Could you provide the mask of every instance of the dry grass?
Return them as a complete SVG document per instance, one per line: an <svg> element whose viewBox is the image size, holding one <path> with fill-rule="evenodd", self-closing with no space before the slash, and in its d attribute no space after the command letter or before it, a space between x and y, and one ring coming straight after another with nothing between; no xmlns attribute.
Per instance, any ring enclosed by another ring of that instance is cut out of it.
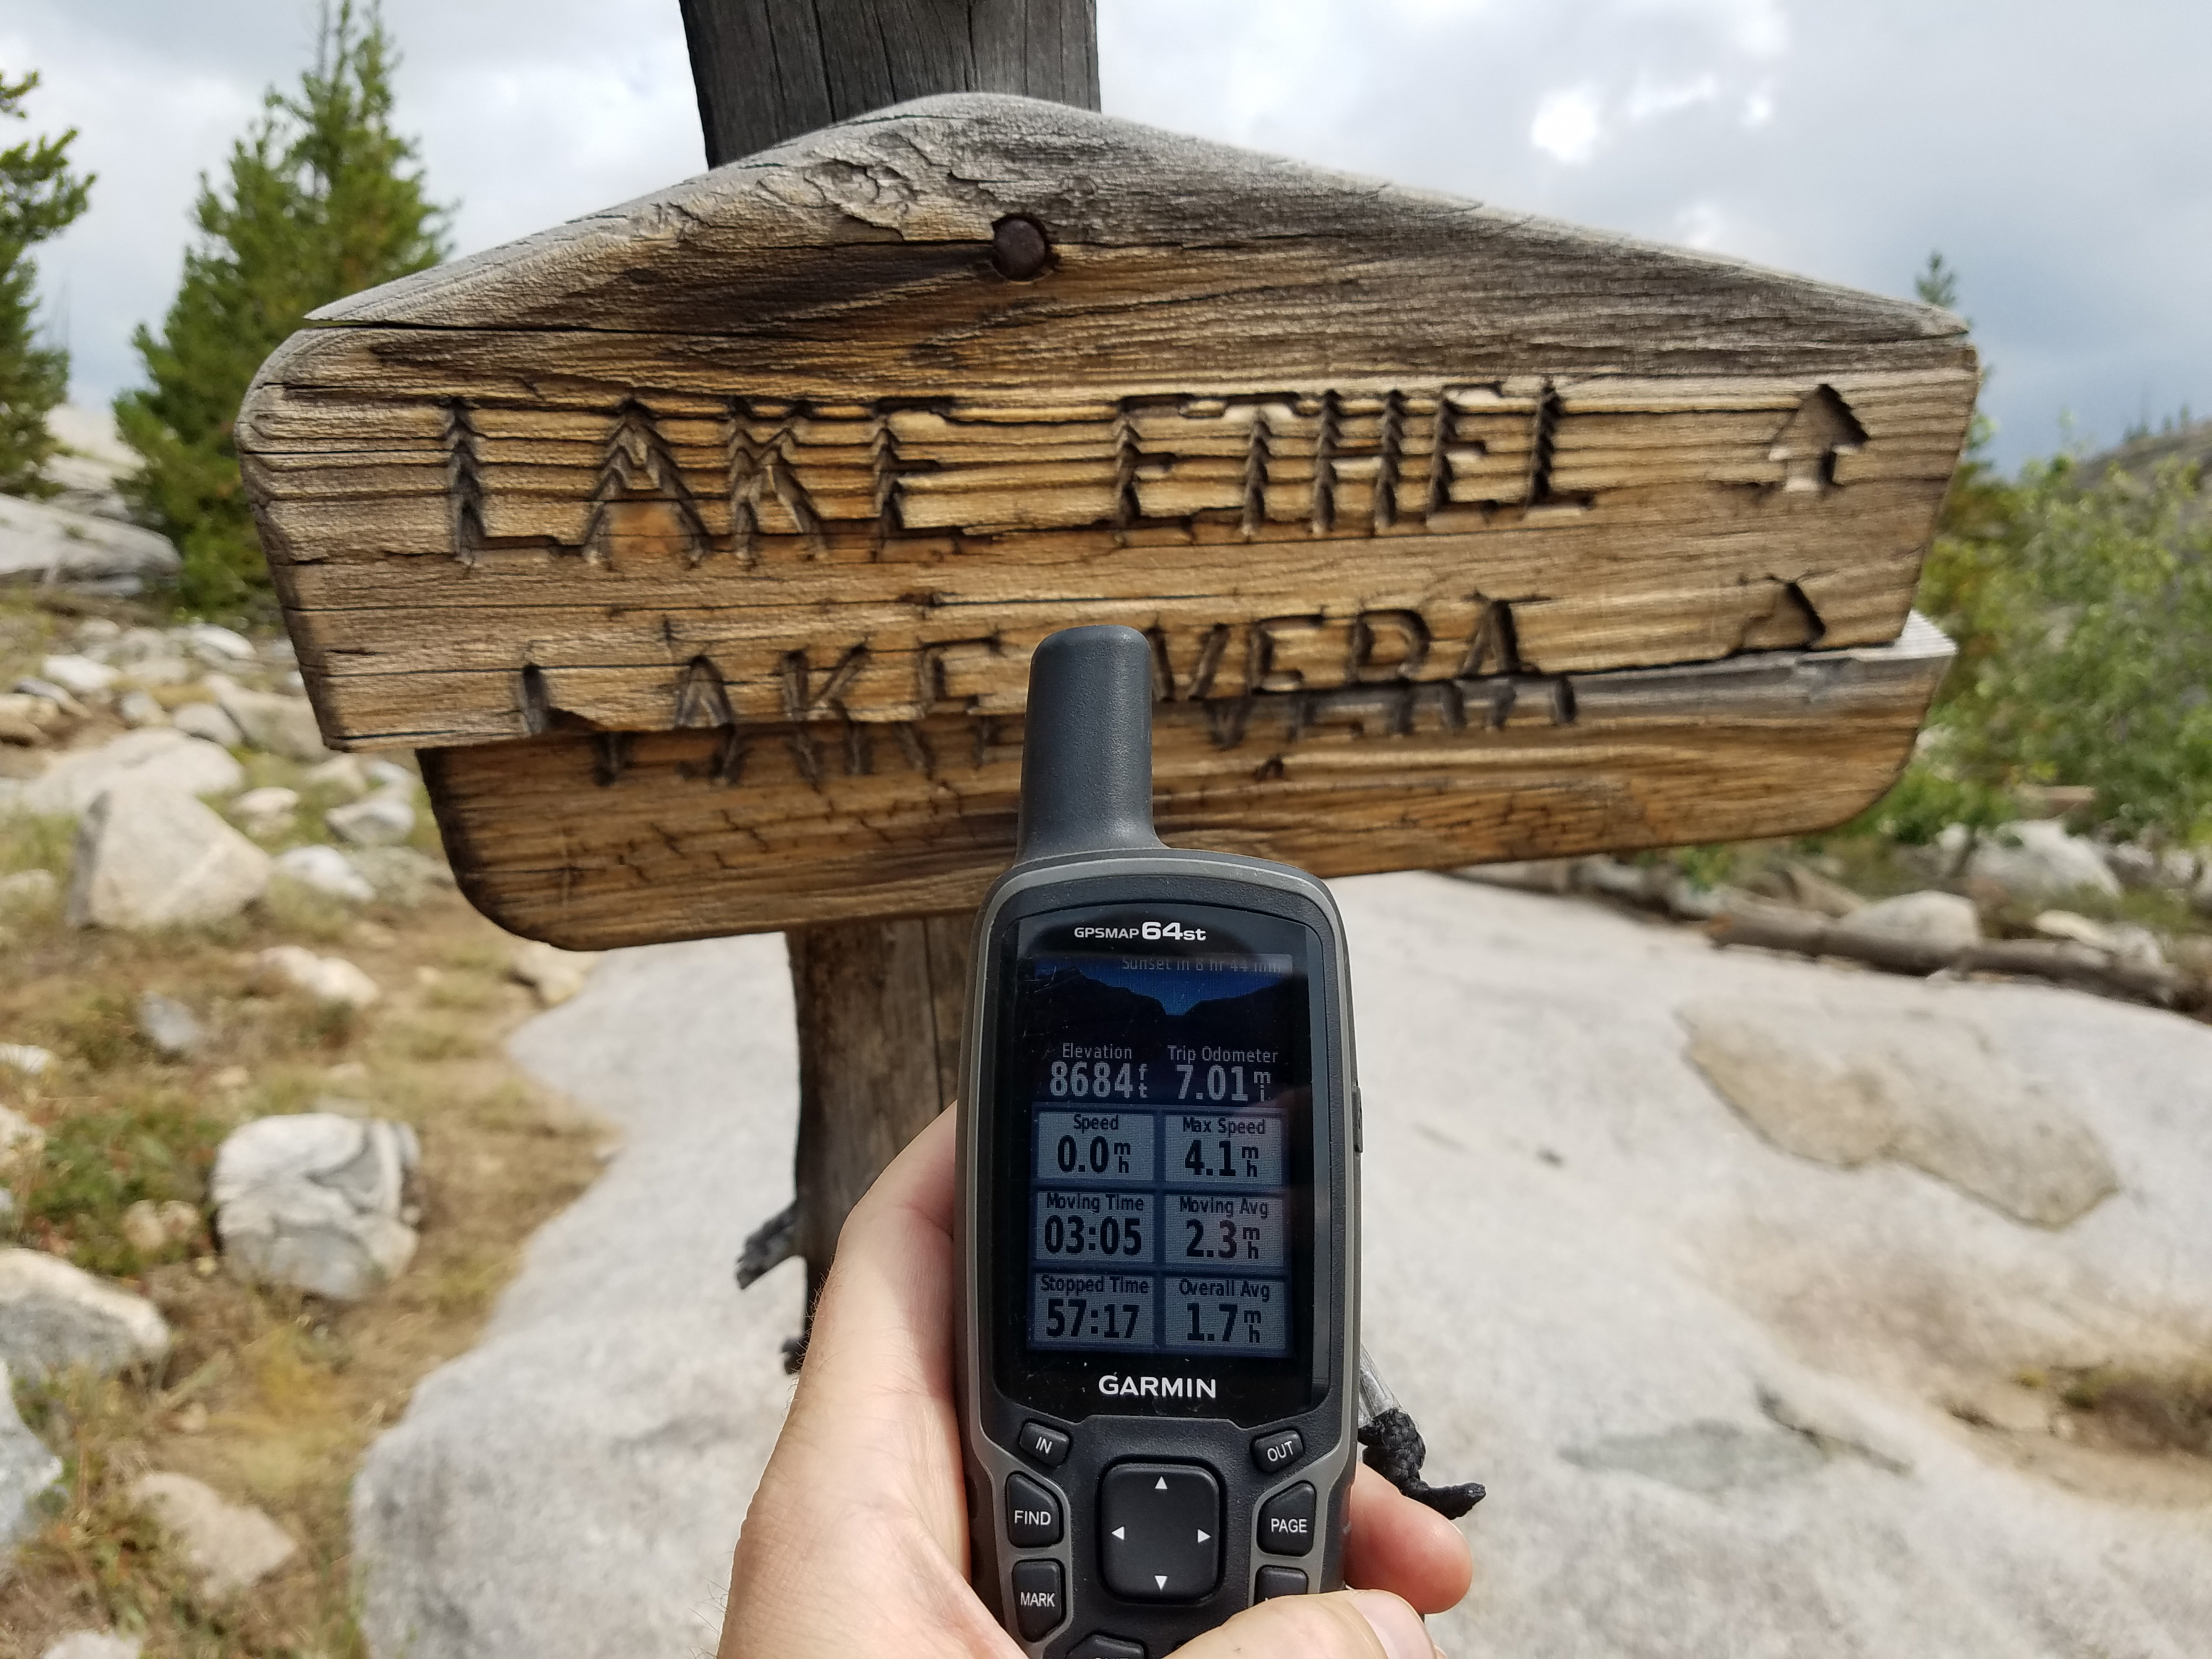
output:
<svg viewBox="0 0 2212 1659"><path fill-rule="evenodd" d="M20 1408L67 1463L64 1493L0 1591L0 1659L34 1659L56 1636L84 1627L143 1633L149 1656L356 1656L346 1510L349 1484L368 1443L400 1413L421 1376L471 1345L531 1231L581 1191L597 1170L596 1133L563 1103L543 1097L504 1058L501 1041L534 1006L505 976L507 940L449 891L415 910L278 902L216 931L130 937L66 929L52 908L0 919L0 1039L48 1047L57 1061L35 1080L0 1072L0 1097L46 1131L47 1150L35 1166L9 1174L18 1203L15 1243L50 1249L131 1284L159 1304L176 1331L175 1348L159 1376L17 1386ZM334 1098L415 1124L423 1139L426 1197L422 1248L409 1271L368 1304L351 1308L245 1287L221 1269L206 1231L143 1255L121 1232L121 1211L140 1196L202 1204L212 1148L235 1122ZM303 1545L285 1569L228 1604L203 1599L154 1526L125 1499L131 1480L153 1468L180 1471L267 1510ZM379 981L386 998L361 1015L337 1014L262 981L252 955L276 942L341 951ZM166 1060L139 1037L131 1009L148 989L190 1005L210 1032L206 1048L188 1062ZM66 872L66 838L50 825L0 825L0 872L35 866Z"/></svg>

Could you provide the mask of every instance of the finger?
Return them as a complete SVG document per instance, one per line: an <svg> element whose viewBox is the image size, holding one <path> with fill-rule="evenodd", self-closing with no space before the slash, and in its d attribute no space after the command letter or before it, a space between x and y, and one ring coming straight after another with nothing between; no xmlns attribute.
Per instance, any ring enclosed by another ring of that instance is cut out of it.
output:
<svg viewBox="0 0 2212 1659"><path fill-rule="evenodd" d="M951 1213L954 1199L954 1111L941 1113L893 1160L849 1214L840 1234L836 1257L813 1322L801 1387L811 1389L848 1382L865 1386L888 1381L903 1385L921 1382L934 1392L936 1374L949 1359L952 1267Z"/></svg>
<svg viewBox="0 0 2212 1659"><path fill-rule="evenodd" d="M1393 1592L1425 1613L1441 1613L1457 1604L1472 1583L1473 1564L1469 1547L1456 1526L1434 1510L1402 1495L1374 1469L1360 1465L1351 1495L1345 1571L1347 1583L1363 1588Z"/></svg>
<svg viewBox="0 0 2212 1659"><path fill-rule="evenodd" d="M838 1243L841 1255L856 1218L864 1229L890 1215L907 1213L951 1237L955 1196L956 1108L941 1111L884 1169L848 1217Z"/></svg>
<svg viewBox="0 0 2212 1659"><path fill-rule="evenodd" d="M1439 1659L1416 1612L1396 1596L1377 1591L1357 1590L1322 1595L1287 1596L1260 1603L1177 1650L1178 1659Z"/></svg>

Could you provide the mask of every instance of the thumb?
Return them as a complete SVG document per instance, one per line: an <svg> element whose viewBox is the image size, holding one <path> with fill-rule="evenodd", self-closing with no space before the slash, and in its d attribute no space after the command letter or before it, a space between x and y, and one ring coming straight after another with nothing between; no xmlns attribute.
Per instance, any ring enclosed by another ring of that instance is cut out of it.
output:
<svg viewBox="0 0 2212 1659"><path fill-rule="evenodd" d="M1321 1595L1285 1596L1261 1602L1178 1650L1178 1659L1442 1659L1429 1639L1419 1614L1400 1597L1382 1591L1354 1590Z"/></svg>

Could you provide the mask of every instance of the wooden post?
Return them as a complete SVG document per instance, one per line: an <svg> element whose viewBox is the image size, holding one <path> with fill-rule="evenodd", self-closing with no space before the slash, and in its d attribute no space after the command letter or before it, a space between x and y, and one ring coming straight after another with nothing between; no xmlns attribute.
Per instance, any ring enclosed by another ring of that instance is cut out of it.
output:
<svg viewBox="0 0 2212 1659"><path fill-rule="evenodd" d="M1099 106L1094 0L680 0L709 165L720 166L818 127L909 99L962 91L1009 92L1095 109ZM845 1216L884 1166L949 1101L956 1082L970 916L830 924L787 933L801 1054L794 1206L749 1240L740 1276L746 1284L789 1253L806 1260L809 1315L828 1272Z"/></svg>
<svg viewBox="0 0 2212 1659"><path fill-rule="evenodd" d="M801 1109L797 1150L793 1249L807 1261L810 1308L829 1268L843 1218L888 1162L945 1106L957 1084L970 916L830 924L793 930L787 936L799 1031Z"/></svg>
<svg viewBox="0 0 2212 1659"><path fill-rule="evenodd" d="M1099 104L1094 0L680 0L710 167L750 155L801 133L911 99L963 90L1012 93L1097 110Z"/></svg>

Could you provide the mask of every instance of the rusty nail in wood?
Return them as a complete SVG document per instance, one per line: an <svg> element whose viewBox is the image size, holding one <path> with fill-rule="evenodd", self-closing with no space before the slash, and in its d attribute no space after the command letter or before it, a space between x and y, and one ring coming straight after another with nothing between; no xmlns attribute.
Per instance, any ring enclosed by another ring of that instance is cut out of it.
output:
<svg viewBox="0 0 2212 1659"><path fill-rule="evenodd" d="M1042 228L1032 218L1017 214L1000 219L994 226L992 263L1000 274L1012 281L1028 282L1042 276L1051 262L1051 246Z"/></svg>

